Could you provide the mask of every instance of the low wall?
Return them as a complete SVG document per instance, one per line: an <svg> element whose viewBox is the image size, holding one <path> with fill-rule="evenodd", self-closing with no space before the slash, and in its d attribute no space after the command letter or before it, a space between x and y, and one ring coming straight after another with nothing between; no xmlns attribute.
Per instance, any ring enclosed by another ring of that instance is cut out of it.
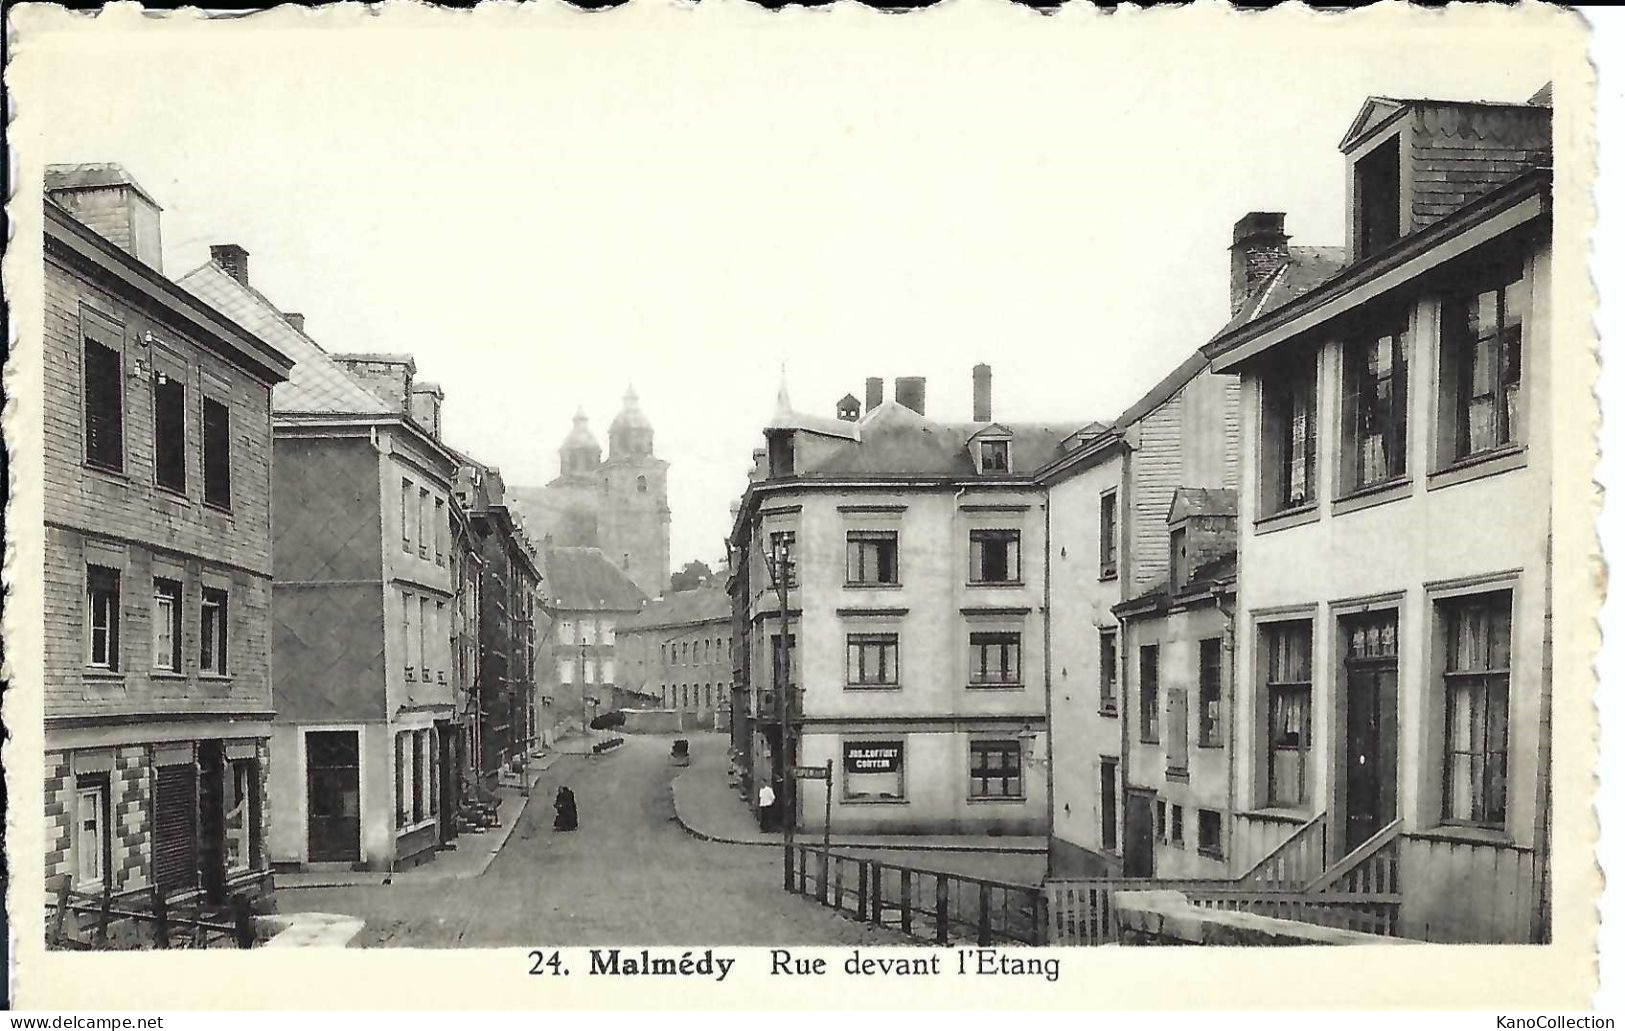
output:
<svg viewBox="0 0 1625 1031"><path fill-rule="evenodd" d="M680 712L670 709L654 710L622 709L627 722L616 730L626 733L661 734L682 732Z"/></svg>
<svg viewBox="0 0 1625 1031"><path fill-rule="evenodd" d="M1151 891L1117 891L1113 896L1119 943L1124 945L1149 946L1184 945L1269 946L1396 944L1404 940L1263 916L1248 912L1208 909L1192 905L1181 891Z"/></svg>

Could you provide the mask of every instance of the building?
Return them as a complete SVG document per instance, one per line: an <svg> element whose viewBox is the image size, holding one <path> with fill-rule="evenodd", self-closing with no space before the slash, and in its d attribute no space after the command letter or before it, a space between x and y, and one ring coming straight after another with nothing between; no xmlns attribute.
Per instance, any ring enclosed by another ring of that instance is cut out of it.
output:
<svg viewBox="0 0 1625 1031"><path fill-rule="evenodd" d="M543 488L511 487L512 503L532 534L558 547L596 547L648 597L666 592L671 572L670 545L670 511L667 501L667 463L654 455L654 430L640 407L635 391L629 388L609 431L609 451L605 458L583 412L577 411L572 428L560 449L560 475Z"/></svg>
<svg viewBox="0 0 1625 1031"><path fill-rule="evenodd" d="M552 737L554 725L562 719L552 696L537 680L539 622L537 608L542 575L535 546L513 518L500 470L459 454L456 494L468 513L471 533L479 549L478 614L479 658L476 678L478 711L477 775L485 791L496 789L503 771L526 764L529 755Z"/></svg>
<svg viewBox="0 0 1625 1031"><path fill-rule="evenodd" d="M924 378L899 378L889 403L878 378L867 382L867 412L845 397L832 418L797 414L783 393L731 531L732 569L735 615L748 649L753 784L772 779L782 800L786 765L835 765L832 826L837 832L1045 834L1047 827L1048 728L1045 699L1045 619L1046 491L1033 476L1080 427L1002 423L992 419L990 368L976 367L972 422L946 423L927 419ZM787 689L791 736L781 750L777 691ZM822 806L804 805L796 818L803 829L822 828Z"/></svg>
<svg viewBox="0 0 1625 1031"><path fill-rule="evenodd" d="M671 594L646 604L641 611L621 621L616 631L617 683L628 690L652 697L660 707L677 711L682 729L724 730L729 727L733 662L732 613L728 593L716 588L703 588Z"/></svg>
<svg viewBox="0 0 1625 1031"><path fill-rule="evenodd" d="M618 626L641 611L648 599L641 589L596 547L548 547L542 553L543 584L542 604L550 623L550 635L540 643L540 661L548 668L562 706L575 706L573 714L585 728L595 716L622 707L615 691L618 680Z"/></svg>
<svg viewBox="0 0 1625 1031"><path fill-rule="evenodd" d="M269 890L267 832L273 700L271 670L271 396L293 365L277 345L179 287L161 272L159 205L117 164L48 166L44 202L43 585L45 873L48 888L121 896L159 891L177 901L202 891L212 900Z"/></svg>
<svg viewBox="0 0 1625 1031"><path fill-rule="evenodd" d="M1551 305L1551 109L1545 105L1370 98L1343 139L1349 265L1317 286L1288 299L1261 288L1206 350L1218 372L1238 375L1242 396L1234 747L1238 801L1233 863L1241 869L1289 835L1319 836L1332 869L1391 862L1400 891L1399 934L1436 941L1547 941L1551 746Z"/></svg>
<svg viewBox="0 0 1625 1031"><path fill-rule="evenodd" d="M415 365L408 356L329 354L304 332L303 316L283 312L250 283L248 252L234 243L211 247L211 261L184 276L181 284L296 358L291 378L273 392L275 734L271 789L280 802L273 810L270 840L272 862L288 869L327 867L389 869L429 859L454 833L460 785L455 763L460 738L451 633L461 584L452 576L456 457L439 439L439 389L414 385Z"/></svg>

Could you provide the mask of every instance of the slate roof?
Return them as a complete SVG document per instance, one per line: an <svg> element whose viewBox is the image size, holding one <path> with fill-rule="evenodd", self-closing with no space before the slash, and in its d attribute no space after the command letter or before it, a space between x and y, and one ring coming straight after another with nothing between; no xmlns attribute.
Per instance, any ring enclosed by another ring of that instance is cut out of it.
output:
<svg viewBox="0 0 1625 1031"><path fill-rule="evenodd" d="M546 549L543 556L543 588L551 607L562 610L584 610L639 611L648 597L596 547L556 547Z"/></svg>
<svg viewBox="0 0 1625 1031"><path fill-rule="evenodd" d="M1247 298L1240 309L1216 336L1222 336L1281 307L1318 286L1343 269L1347 263L1346 250L1341 247L1288 246L1289 261L1257 287Z"/></svg>
<svg viewBox="0 0 1625 1031"><path fill-rule="evenodd" d="M715 588L699 588L670 594L647 603L638 614L617 624L617 632L675 626L701 622L731 619L731 602L726 592Z"/></svg>
<svg viewBox="0 0 1625 1031"><path fill-rule="evenodd" d="M1237 516L1239 510L1236 490L1227 488L1196 488L1183 486L1177 488L1172 499L1167 522L1173 523L1190 516Z"/></svg>
<svg viewBox="0 0 1625 1031"><path fill-rule="evenodd" d="M370 415L399 414L397 410L358 384L315 341L289 324L278 307L256 289L241 283L211 260L178 280L181 286L293 359L295 364L288 380L275 386L272 392L272 414L327 414Z"/></svg>
<svg viewBox="0 0 1625 1031"><path fill-rule="evenodd" d="M972 437L995 423L939 424L892 400L877 406L853 424L830 420L854 433L855 439L832 445L834 452L797 470L801 474L821 475L896 476L977 476L968 444ZM1059 455L1061 442L1086 424L1087 420L1055 424L997 423L1011 432L1012 475L1028 475Z"/></svg>
<svg viewBox="0 0 1625 1031"><path fill-rule="evenodd" d="M45 191L102 188L118 186L128 186L156 207L163 209L148 191L143 187L121 166L115 163L82 163L78 164L53 164L45 166Z"/></svg>

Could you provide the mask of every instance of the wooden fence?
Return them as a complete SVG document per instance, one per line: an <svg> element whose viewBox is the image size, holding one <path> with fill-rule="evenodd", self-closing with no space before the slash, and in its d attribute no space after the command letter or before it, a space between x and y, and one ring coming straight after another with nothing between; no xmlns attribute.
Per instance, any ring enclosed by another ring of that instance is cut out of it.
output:
<svg viewBox="0 0 1625 1031"><path fill-rule="evenodd" d="M253 948L256 938L252 907L246 894L232 895L224 904L213 905L195 891L173 901L155 887L149 895L129 894L115 896L109 891L97 894L74 891L65 877L46 906L46 947L73 951L154 948Z"/></svg>
<svg viewBox="0 0 1625 1031"><path fill-rule="evenodd" d="M1046 941L1045 893L1043 888L888 863L806 845L796 845L790 883L794 891L862 921L891 928L942 945L964 942L987 946L998 944L1040 945Z"/></svg>

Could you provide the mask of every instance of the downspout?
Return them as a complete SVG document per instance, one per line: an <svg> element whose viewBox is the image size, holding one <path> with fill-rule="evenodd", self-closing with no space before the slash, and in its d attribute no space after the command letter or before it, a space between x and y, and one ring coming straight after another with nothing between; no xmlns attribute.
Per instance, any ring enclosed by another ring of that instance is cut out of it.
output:
<svg viewBox="0 0 1625 1031"><path fill-rule="evenodd" d="M1046 875L1053 875L1055 810L1054 753L1052 670L1051 555L1052 548L1051 507L1047 489L1043 506L1045 539L1043 589L1043 639L1044 661L1046 811Z"/></svg>
<svg viewBox="0 0 1625 1031"><path fill-rule="evenodd" d="M1231 592L1228 606L1221 596L1216 596L1215 601L1225 621L1221 647L1223 652L1220 674L1220 690L1226 692L1227 702L1226 724L1223 730L1226 753L1227 781L1226 809L1229 826L1224 844L1228 845L1224 852L1233 862L1236 819L1237 773L1237 754L1235 737L1236 717L1238 701L1235 683L1235 595Z"/></svg>

